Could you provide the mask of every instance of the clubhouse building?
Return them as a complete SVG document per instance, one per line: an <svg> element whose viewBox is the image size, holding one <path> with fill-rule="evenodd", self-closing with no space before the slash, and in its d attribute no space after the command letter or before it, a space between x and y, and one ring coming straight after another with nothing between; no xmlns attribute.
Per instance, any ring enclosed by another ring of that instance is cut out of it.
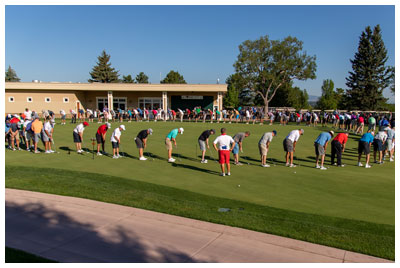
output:
<svg viewBox="0 0 400 268"><path fill-rule="evenodd" d="M188 108L193 110L193 107L200 106L204 109L222 110L223 100L223 96L227 91L227 84L143 84L121 83L90 83L26 82L5 82L5 112L11 114L20 113L24 112L26 107L39 113L43 110L50 110L58 115L62 109L68 114L71 108L77 112L80 109L102 110L106 106L115 110L120 109L125 110L138 107L142 109L156 109L161 108L165 110L168 108L175 110Z"/></svg>

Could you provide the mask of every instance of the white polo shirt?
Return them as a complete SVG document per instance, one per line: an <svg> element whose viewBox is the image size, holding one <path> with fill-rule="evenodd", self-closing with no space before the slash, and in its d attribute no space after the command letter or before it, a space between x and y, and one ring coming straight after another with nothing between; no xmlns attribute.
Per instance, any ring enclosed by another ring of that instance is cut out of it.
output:
<svg viewBox="0 0 400 268"><path fill-rule="evenodd" d="M82 123L78 125L73 131L78 134L81 132L83 132L85 128L83 124L84 123Z"/></svg>
<svg viewBox="0 0 400 268"><path fill-rule="evenodd" d="M297 141L295 142L297 142L300 137L300 131L298 130L293 130L293 132L292 130L286 138L287 139L293 142Z"/></svg>
<svg viewBox="0 0 400 268"><path fill-rule="evenodd" d="M24 112L25 118L26 119L31 120L32 118L32 112L29 110Z"/></svg>
<svg viewBox="0 0 400 268"><path fill-rule="evenodd" d="M230 144L234 143L234 141L232 137L228 135L220 135L215 139L213 143L216 144L218 143L219 145L219 150L230 150Z"/></svg>
<svg viewBox="0 0 400 268"><path fill-rule="evenodd" d="M119 127L115 129L112 134L111 138L111 142L119 142L114 138L120 139L121 133L120 129L119 128Z"/></svg>

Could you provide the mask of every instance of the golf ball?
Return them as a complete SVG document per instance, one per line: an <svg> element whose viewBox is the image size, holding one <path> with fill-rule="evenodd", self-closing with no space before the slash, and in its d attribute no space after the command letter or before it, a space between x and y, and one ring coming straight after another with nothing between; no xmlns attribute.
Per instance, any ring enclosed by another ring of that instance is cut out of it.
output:
<svg viewBox="0 0 400 268"><path fill-rule="evenodd" d="M240 187L240 185L237 186Z"/></svg>
<svg viewBox="0 0 400 268"><path fill-rule="evenodd" d="M295 171L294 173L296 173Z"/></svg>

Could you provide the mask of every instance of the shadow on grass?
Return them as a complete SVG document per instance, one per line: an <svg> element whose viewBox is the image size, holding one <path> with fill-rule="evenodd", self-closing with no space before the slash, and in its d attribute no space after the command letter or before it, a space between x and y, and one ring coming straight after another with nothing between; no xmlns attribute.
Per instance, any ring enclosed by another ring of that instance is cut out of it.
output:
<svg viewBox="0 0 400 268"><path fill-rule="evenodd" d="M197 171L211 174L215 175L219 175L219 172L207 169L201 168L198 167L185 164L180 163L182 162L177 161L173 163L172 164L173 167L184 168L193 170Z"/></svg>

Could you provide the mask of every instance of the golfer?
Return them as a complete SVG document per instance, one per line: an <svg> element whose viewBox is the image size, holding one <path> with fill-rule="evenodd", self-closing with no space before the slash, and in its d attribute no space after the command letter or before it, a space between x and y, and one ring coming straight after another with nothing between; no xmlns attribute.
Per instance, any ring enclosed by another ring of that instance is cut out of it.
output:
<svg viewBox="0 0 400 268"><path fill-rule="evenodd" d="M209 148L209 139L210 135L214 135L216 133L215 129L209 129L211 130L206 130L199 136L198 141L199 147L202 152L202 158L201 163L207 163L207 161L205 158L206 148L210 149Z"/></svg>
<svg viewBox="0 0 400 268"><path fill-rule="evenodd" d="M384 129L386 130L382 130L377 133L374 138L373 144L374 150L374 162L378 164L383 164L383 157L384 145L388 136L386 128ZM376 155L378 151L379 153L379 161L376 161Z"/></svg>
<svg viewBox="0 0 400 268"><path fill-rule="evenodd" d="M184 130L183 128L178 128L170 131L166 137L165 141L165 145L168 152L168 162L174 162L177 160L173 158L172 157L172 141L177 149L176 138L178 134L178 133L183 134Z"/></svg>
<svg viewBox="0 0 400 268"><path fill-rule="evenodd" d="M148 135L152 135L153 131L151 128L148 129L140 131L135 139L135 141L136 145L139 150L139 160L143 160L144 161L148 159L143 156L143 152L147 145L147 139Z"/></svg>
<svg viewBox="0 0 400 268"><path fill-rule="evenodd" d="M44 142L45 146L45 153L53 153L56 152L51 149L51 145L53 137L53 127L51 126L50 119L51 119L50 116L47 116L45 121L44 126L42 130L41 137L42 135L42 141Z"/></svg>
<svg viewBox="0 0 400 268"><path fill-rule="evenodd" d="M78 124L74 130L73 131L73 139L76 146L77 153L83 153L82 146L84 128L90 125L85 121L85 122Z"/></svg>
<svg viewBox="0 0 400 268"><path fill-rule="evenodd" d="M234 154L234 164L237 165L242 165L239 161L239 150L243 153L242 145L243 139L251 135L249 131L245 131L247 132L242 132L235 134L233 138L235 142L235 145L231 147L233 147L232 153Z"/></svg>
<svg viewBox="0 0 400 268"><path fill-rule="evenodd" d="M100 156L104 154L106 155L105 148L105 140L106 134L108 129L111 128L111 124L107 122L106 124L101 125L98 129L96 133L97 149L97 155ZM100 144L102 147L102 154L100 151Z"/></svg>
<svg viewBox="0 0 400 268"><path fill-rule="evenodd" d="M364 152L366 156L366 161L365 168L371 168L370 164L369 166L370 154L370 147L374 140L374 132L372 131L364 134L363 135L360 139L358 145L358 166L361 167L364 165L361 162L361 157Z"/></svg>
<svg viewBox="0 0 400 268"><path fill-rule="evenodd" d="M393 156L394 152L395 136L395 128L394 126L391 128L387 127L386 130L387 130L387 134L388 136L384 148L385 146L385 151L389 153L389 161L392 162L394 161Z"/></svg>
<svg viewBox="0 0 400 268"><path fill-rule="evenodd" d="M290 132L288 136L283 140L283 144L284 150L286 153L286 166L292 167L296 167L297 166L293 164L293 158L295 150L296 145L298 140L299 140L300 136L304 134L304 130L302 129L297 129L299 130L294 130ZM290 164L289 162L290 159Z"/></svg>
<svg viewBox="0 0 400 268"><path fill-rule="evenodd" d="M328 169L324 166L325 153L326 153L328 143L330 139L334 136L334 132L332 131L328 131L330 132L322 132L317 138L314 143L316 158L316 164L315 168L323 170L324 170ZM319 165L319 156L321 156L321 165Z"/></svg>
<svg viewBox="0 0 400 268"><path fill-rule="evenodd" d="M344 152L348 138L349 133L339 133L333 140L331 143L331 165L337 165L338 167L342 167L346 166L341 162L342 157L342 153ZM337 163L335 163L335 157L337 157Z"/></svg>
<svg viewBox="0 0 400 268"><path fill-rule="evenodd" d="M111 141L113 150L113 159L116 159L121 157L119 154L119 149L121 137L121 131L124 130L125 132L125 127L124 125L120 125L119 127L114 130L111 137Z"/></svg>
<svg viewBox="0 0 400 268"><path fill-rule="evenodd" d="M277 135L277 131L275 130L274 130L271 132L264 133L260 140L258 144L259 150L261 157L261 166L264 167L270 167L270 165L266 164L267 154L268 153L270 144L273 138L273 137Z"/></svg>
<svg viewBox="0 0 400 268"><path fill-rule="evenodd" d="M216 138L213 143L213 146L216 151L218 151L219 159L219 163L221 166L221 176L225 176L225 165L226 163L227 171L226 175L230 176L230 153L232 149L230 149L230 145L234 146L235 142L231 136L227 135L226 134L226 130L225 128L221 128L221 135ZM216 143L217 145L218 143L219 147L217 150L217 148Z"/></svg>
<svg viewBox="0 0 400 268"><path fill-rule="evenodd" d="M34 119L31 125L31 130L33 131L34 153L40 153L37 148L37 145L39 141L41 138L41 134L43 127L43 123L40 121L38 116L34 116Z"/></svg>

